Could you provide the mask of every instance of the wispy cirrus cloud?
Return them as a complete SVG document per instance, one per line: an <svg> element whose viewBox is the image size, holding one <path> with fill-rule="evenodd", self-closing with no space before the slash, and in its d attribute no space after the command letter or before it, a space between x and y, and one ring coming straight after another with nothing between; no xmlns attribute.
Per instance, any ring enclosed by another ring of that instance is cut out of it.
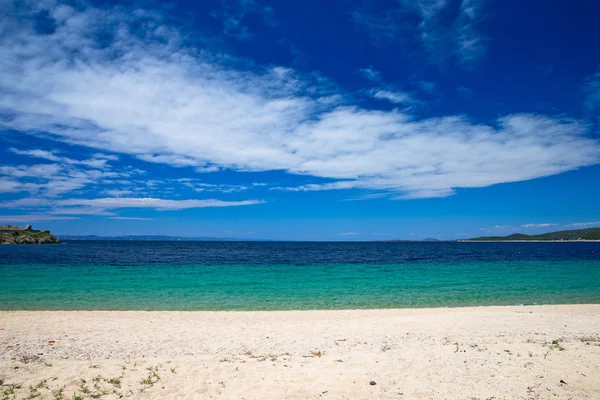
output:
<svg viewBox="0 0 600 400"><path fill-rule="evenodd" d="M176 180L176 181L185 187L191 188L193 190L197 192L210 192L231 193L244 192L253 188L264 186L266 184L259 183L255 183L244 185L221 184L217 184L207 183L202 181L198 179L190 178L180 178Z"/></svg>
<svg viewBox="0 0 600 400"><path fill-rule="evenodd" d="M267 26L276 27L279 23L272 6L266 4L261 0L235 0L231 1L222 1L218 4L221 6L211 12L211 16L217 20L222 24L222 33L226 35L242 41L250 39L254 36L246 21L248 16L258 16Z"/></svg>
<svg viewBox="0 0 600 400"><path fill-rule="evenodd" d="M590 111L600 110L600 66L596 73L586 78L583 88L583 92L585 97L584 104L585 108Z"/></svg>
<svg viewBox="0 0 600 400"><path fill-rule="evenodd" d="M432 62L439 65L445 65L453 61L460 67L469 68L486 53L487 36L481 31L480 25L484 15L483 10L486 0L398 0L389 8L382 11L376 11L365 9L355 11L352 15L353 20L357 26L367 30L376 42L386 44L405 45L411 42L420 43Z"/></svg>
<svg viewBox="0 0 600 400"><path fill-rule="evenodd" d="M600 162L600 144L589 136L587 124L576 120L537 114L511 114L487 124L473 122L465 115L423 119L399 110L383 111L350 104L347 95L322 78L279 67L260 67L189 45L179 32L154 13L118 8L71 7L65 4L31 3L29 7L14 7L0 18L5 34L0 37L0 84L5 93L0 100L0 108L11 117L0 120L1 127L112 153L127 154L143 160L175 166L190 166L208 172L223 169L246 172L280 170L293 174L325 178L332 183L285 189L290 190L322 190L359 189L389 191L393 198L404 199L449 196L458 188L472 188L544 177ZM95 179L124 179L107 175L112 171L74 173L63 183L76 187ZM441 5L418 3L423 20L435 18ZM51 20L51 31L39 32L34 22L41 12ZM9 173L0 182L0 187L14 191L17 178ZM477 19L478 7L460 6L468 21ZM461 22L460 28L472 22Z"/></svg>

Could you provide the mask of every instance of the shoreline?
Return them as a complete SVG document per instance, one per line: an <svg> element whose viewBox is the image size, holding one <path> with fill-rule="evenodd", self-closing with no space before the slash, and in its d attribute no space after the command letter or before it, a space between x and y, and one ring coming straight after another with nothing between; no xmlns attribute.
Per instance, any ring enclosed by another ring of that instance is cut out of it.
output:
<svg viewBox="0 0 600 400"><path fill-rule="evenodd" d="M486 309L494 309L552 307L587 306L600 308L600 301L596 303L585 302L579 303L526 304L500 304L478 305L466 304L468 305L442 306L389 307L377 308L334 308L312 309L238 309L233 310L225 309L220 310L204 309L192 310L194 309L170 309L158 310L150 309L146 310L140 309L36 309L0 309L0 321L3 314L8 314L21 313L25 314L40 313L153 313L220 313L233 314L237 313L241 314L254 313L318 313L341 312L383 312L387 311L392 312L416 311L433 312L440 310L464 310L468 311Z"/></svg>
<svg viewBox="0 0 600 400"><path fill-rule="evenodd" d="M76 395L87 398L180 399L210 398L288 399L459 399L600 398L600 382L594 374L600 369L600 304L345 310L241 311L0 311L0 393L12 390L17 399L39 394L41 399L52 398L62 389L65 400Z"/></svg>

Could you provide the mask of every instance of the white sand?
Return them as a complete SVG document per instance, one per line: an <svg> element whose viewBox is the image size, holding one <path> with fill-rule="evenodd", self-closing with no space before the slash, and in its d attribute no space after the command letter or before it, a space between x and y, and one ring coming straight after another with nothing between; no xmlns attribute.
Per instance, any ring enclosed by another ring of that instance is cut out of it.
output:
<svg viewBox="0 0 600 400"><path fill-rule="evenodd" d="M26 398L38 395L40 399L64 398L217 399L600 399L600 305L555 306L339 311L241 312L0 312L0 394L0 399Z"/></svg>

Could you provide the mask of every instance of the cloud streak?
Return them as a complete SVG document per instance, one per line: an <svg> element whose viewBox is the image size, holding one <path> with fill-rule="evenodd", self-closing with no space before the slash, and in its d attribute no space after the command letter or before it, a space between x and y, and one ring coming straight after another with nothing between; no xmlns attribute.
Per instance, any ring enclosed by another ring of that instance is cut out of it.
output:
<svg viewBox="0 0 600 400"><path fill-rule="evenodd" d="M533 223L523 224L519 226L513 225L498 225L482 228L479 230L486 231L500 230L504 231L511 230L516 232L520 228L527 229L556 228L552 230L563 229L581 229L593 227L600 226L600 221L595 222L578 222L565 224L555 223Z"/></svg>
<svg viewBox="0 0 600 400"><path fill-rule="evenodd" d="M0 204L4 208L53 208L53 213L60 214L83 214L106 215L106 210L112 210L133 208L161 210L177 210L197 208L242 206L260 204L265 202L260 200L226 201L214 199L196 199L176 200L153 198L144 198L108 197L106 198L84 199L73 199L49 200L41 198L29 198L5 202Z"/></svg>
<svg viewBox="0 0 600 400"><path fill-rule="evenodd" d="M557 226L560 224L552 223L531 223L527 224L521 225L522 228L543 228Z"/></svg>
<svg viewBox="0 0 600 400"><path fill-rule="evenodd" d="M71 158L58 156L53 152L38 149L28 150L22 150L11 148L8 150L16 154L30 157L39 158L70 165L83 165L89 167L101 169L105 167L108 160L113 160L114 157L101 156L85 160L76 160Z"/></svg>
<svg viewBox="0 0 600 400"><path fill-rule="evenodd" d="M190 166L205 172L227 169L238 171L261 171L282 170L288 173L330 179L332 183L305 186L296 190L366 189L391 192L398 199L441 197L453 194L456 188L472 188L549 176L600 162L600 144L588 136L587 126L579 121L534 114L506 115L488 124L476 123L463 116L422 119L396 109L389 111L363 108L347 103L348 94L333 89L328 82L281 67L262 68L214 54L187 44L183 36L154 13L118 8L73 8L63 4L49 7L43 2L26 7L15 8L0 17L3 34L0 38L0 84L5 94L0 99L0 109L9 117L0 119L0 127L111 152L127 154L143 160L179 167ZM142 207L179 210L186 202L152 199L82 199L71 205L96 206L105 201L115 208ZM56 181L54 191L63 193L94 179L107 178L108 171L88 172L76 179L66 178L62 190ZM35 190L18 181L19 167L1 176L0 187L7 191ZM51 32L38 32L33 21L40 12L47 12L53 27ZM468 21L458 24L463 27L473 24L479 12L473 3L460 9ZM60 169L69 163L54 152L23 154L54 159ZM436 18L437 6L426 7L420 2L422 18ZM188 204L220 206L217 200L191 200ZM101 163L108 159L96 157Z"/></svg>
<svg viewBox="0 0 600 400"><path fill-rule="evenodd" d="M0 215L0 225L6 223L15 223L49 221L74 220L80 219L76 217L61 216L40 214L27 214L25 215Z"/></svg>
<svg viewBox="0 0 600 400"><path fill-rule="evenodd" d="M58 201L58 205L63 206L80 206L95 207L101 209L108 209L143 208L159 210L178 210L194 208L219 207L226 207L262 204L264 201L255 200L233 201L225 201L213 199L209 199L197 200L193 199L183 200L174 200L151 198L99 198L97 199L69 199Z"/></svg>

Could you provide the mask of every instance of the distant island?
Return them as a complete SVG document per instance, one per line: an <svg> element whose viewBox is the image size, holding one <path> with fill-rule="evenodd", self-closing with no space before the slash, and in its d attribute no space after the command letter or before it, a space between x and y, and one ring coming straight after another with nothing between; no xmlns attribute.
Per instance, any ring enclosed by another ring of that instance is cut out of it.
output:
<svg viewBox="0 0 600 400"><path fill-rule="evenodd" d="M53 235L47 230L34 230L31 225L27 225L24 227L9 225L4 226L0 226L0 244L57 244L61 242L57 237Z"/></svg>
<svg viewBox="0 0 600 400"><path fill-rule="evenodd" d="M459 242L479 242L494 241L492 242L501 241L600 241L600 228L587 228L589 229L569 230L559 231L536 235L530 235L517 233L506 236L487 236L474 238L463 240L459 240Z"/></svg>
<svg viewBox="0 0 600 400"><path fill-rule="evenodd" d="M426 239L418 240L413 240L399 239L381 240L375 241L378 242L394 243L413 242L442 242L445 240L442 240L434 238L424 238Z"/></svg>

